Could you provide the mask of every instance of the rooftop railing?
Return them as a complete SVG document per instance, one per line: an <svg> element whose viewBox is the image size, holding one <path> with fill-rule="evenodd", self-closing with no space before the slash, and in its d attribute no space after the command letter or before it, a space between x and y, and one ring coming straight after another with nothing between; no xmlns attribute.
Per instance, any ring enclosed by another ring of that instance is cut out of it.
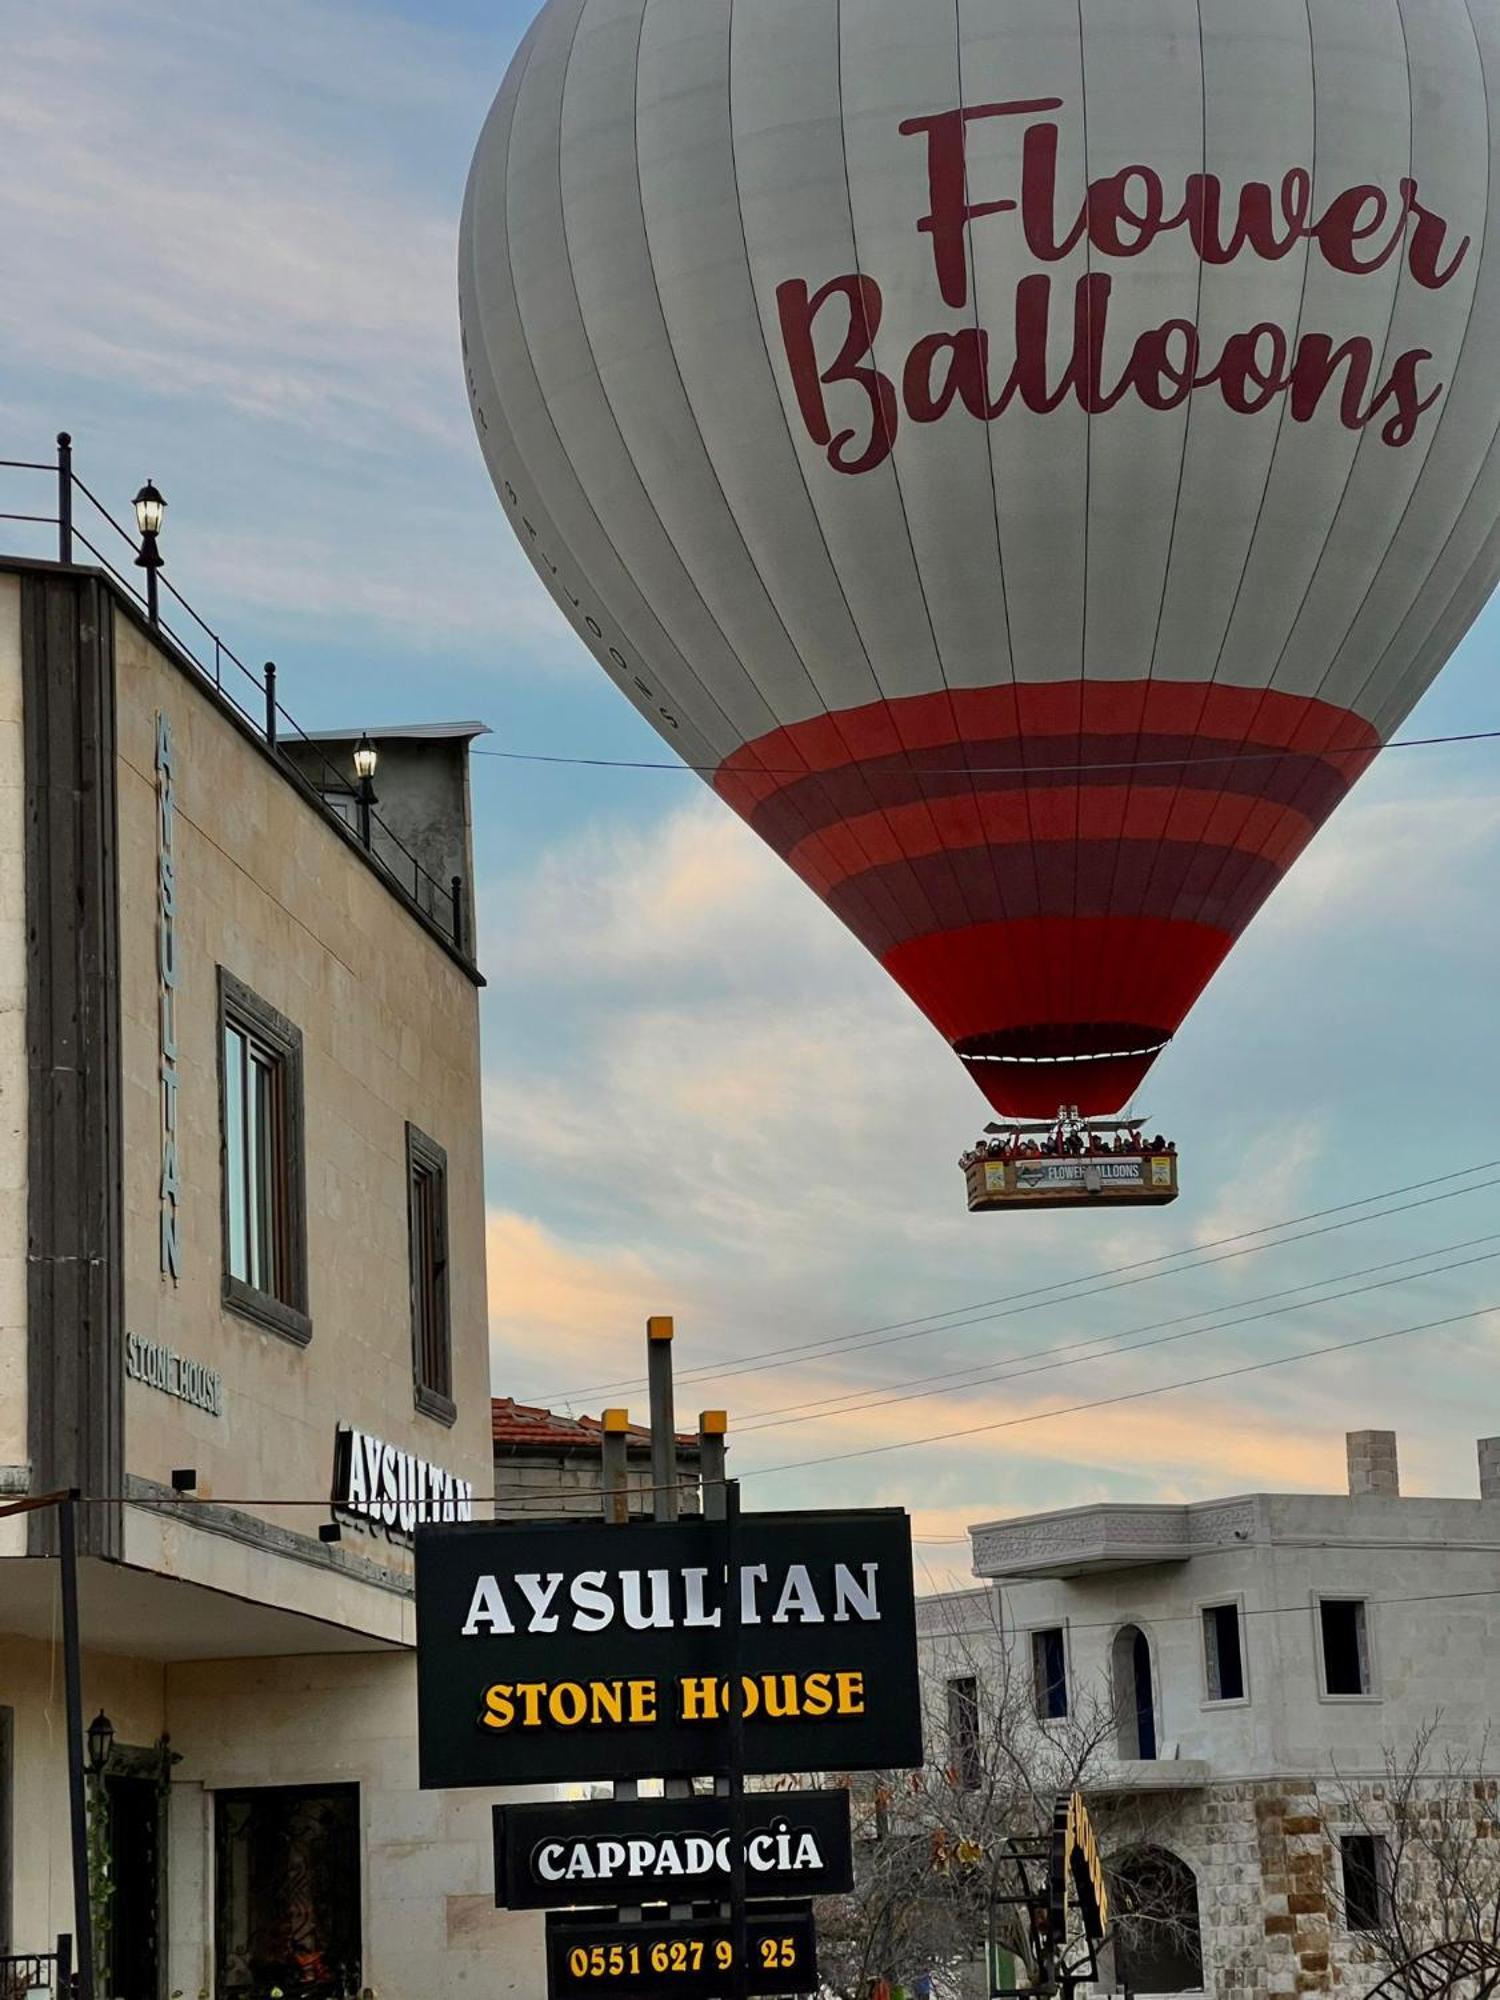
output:
<svg viewBox="0 0 1500 2000"><path fill-rule="evenodd" d="M250 667L184 597L158 567L145 568L146 588L119 566L138 570L146 542L136 540L73 469L72 436L61 432L55 462L0 458L0 470L48 476L55 496L55 513L0 510L0 521L55 528L58 561L67 565L83 561L82 549L134 602L165 648L224 703L279 757L288 738L306 747L288 771L305 779L310 761L319 779L308 786L329 819L349 830L344 808L357 812L358 840L376 866L461 954L468 955L463 878L455 875L446 884L433 875L371 805L363 804L349 772L339 769L278 700L276 664L266 661L259 673Z"/></svg>

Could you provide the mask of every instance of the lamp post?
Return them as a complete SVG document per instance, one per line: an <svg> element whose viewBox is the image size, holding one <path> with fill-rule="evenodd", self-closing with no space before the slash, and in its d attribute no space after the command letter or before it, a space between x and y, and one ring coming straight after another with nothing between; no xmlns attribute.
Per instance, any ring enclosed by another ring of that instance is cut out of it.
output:
<svg viewBox="0 0 1500 2000"><path fill-rule="evenodd" d="M167 502L149 478L136 495L133 503L142 544L134 565L146 571L147 608L149 621L154 626L159 623L158 600L158 573L163 565L158 539Z"/></svg>
<svg viewBox="0 0 1500 2000"><path fill-rule="evenodd" d="M371 811L378 801L374 788L374 779L378 763L377 750L367 733L362 735L353 753L354 770L358 781L357 803L358 807L359 838L367 850L371 848L372 840Z"/></svg>
<svg viewBox="0 0 1500 2000"><path fill-rule="evenodd" d="M87 1875L90 1927L87 1943L91 1950L94 1992L108 1994L111 1937L110 1906L113 1894L109 1829L109 1809L105 1786L105 1776L115 1741L115 1726L102 1708L88 1726L86 1740L89 1787L87 1844Z"/></svg>

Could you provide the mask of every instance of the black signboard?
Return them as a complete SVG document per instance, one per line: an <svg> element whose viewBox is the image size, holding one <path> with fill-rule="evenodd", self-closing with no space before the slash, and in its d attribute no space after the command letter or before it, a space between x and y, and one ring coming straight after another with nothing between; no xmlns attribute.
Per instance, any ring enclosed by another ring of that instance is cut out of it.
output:
<svg viewBox="0 0 1500 2000"><path fill-rule="evenodd" d="M728 1768L724 1527L695 1518L672 1523L443 1524L419 1529L416 1539L420 1783L429 1788L506 1786L649 1776L689 1776ZM742 1518L738 1589L746 1772L839 1771L920 1766L922 1751L909 1519L899 1510L748 1514Z"/></svg>
<svg viewBox="0 0 1500 2000"><path fill-rule="evenodd" d="M496 1902L511 1909L548 1909L606 1904L644 1904L668 1898L685 1903L728 1894L730 1875L729 1801L721 1797L495 1806ZM849 1798L845 1790L751 1794L745 1804L746 1893L752 1897L806 1897L846 1893L854 1887Z"/></svg>
<svg viewBox="0 0 1500 2000"><path fill-rule="evenodd" d="M734 1958L730 1924L715 1918L627 1924L607 1919L550 1916L547 1921L548 2000L597 2000L606 1995L622 2000L710 2000L725 1993ZM753 1995L810 1994L818 1989L815 1927L810 1907L801 1903L777 1913L760 1905L749 1912L747 1923L748 1961L746 1991Z"/></svg>

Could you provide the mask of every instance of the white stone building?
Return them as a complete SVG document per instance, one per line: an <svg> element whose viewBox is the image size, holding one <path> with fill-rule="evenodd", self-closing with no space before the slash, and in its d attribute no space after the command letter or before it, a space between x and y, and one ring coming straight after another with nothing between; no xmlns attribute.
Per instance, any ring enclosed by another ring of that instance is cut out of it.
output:
<svg viewBox="0 0 1500 2000"><path fill-rule="evenodd" d="M1378 1980L1371 1941L1385 1926L1390 1885L1388 1754L1402 1758L1431 1729L1433 1759L1463 1762L1470 1783L1500 1772L1500 1743L1486 1740L1500 1710L1500 1439L1480 1442L1480 1498L1401 1497L1393 1433L1351 1433L1347 1495L1256 1494L1186 1505L1095 1505L974 1526L970 1532L979 1590L925 1600L920 1609L925 1669L958 1737L987 1712L974 1684L1009 1677L1044 1732L1090 1703L1107 1735L1083 1782L1109 1843L1112 1822L1135 1830L1114 1837L1116 1865L1177 1883L1185 1937L1131 1967L1137 1993L1206 1992L1222 2000L1291 1993L1368 1993ZM956 1739L947 1748L952 1768L974 1748Z"/></svg>
<svg viewBox="0 0 1500 2000"><path fill-rule="evenodd" d="M107 1716L114 1743L91 1781L99 2000L165 2000L171 1994L334 2000L372 1988L387 2000L537 1992L542 1926L494 1908L489 1794L417 1789L412 1530L419 1510L488 1512L493 1479L481 1139L478 973L472 945L466 726L395 732L366 825L348 738L292 745L263 726L271 698L230 661L203 672L111 576L71 563L0 560L0 1504L77 1489L84 1717ZM74 1929L55 1509L0 1517L0 1994L52 1983L52 1968L28 1962Z"/></svg>

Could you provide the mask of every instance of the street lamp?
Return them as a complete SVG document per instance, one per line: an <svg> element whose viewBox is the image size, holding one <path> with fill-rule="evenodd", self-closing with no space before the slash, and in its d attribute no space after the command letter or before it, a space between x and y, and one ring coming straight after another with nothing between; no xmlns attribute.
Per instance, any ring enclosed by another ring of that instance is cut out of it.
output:
<svg viewBox="0 0 1500 2000"><path fill-rule="evenodd" d="M374 785L374 779L378 763L378 751L366 732L361 737L353 753L354 770L359 784L358 792L359 834L362 844L369 850L372 842L371 812L377 801Z"/></svg>
<svg viewBox="0 0 1500 2000"><path fill-rule="evenodd" d="M138 492L133 503L142 544L134 565L146 570L148 618L153 625L158 624L158 596L157 575L163 564L158 541L167 502L149 478Z"/></svg>
<svg viewBox="0 0 1500 2000"><path fill-rule="evenodd" d="M89 1774L98 1779L104 1774L114 1745L115 1731L113 1723L101 1709L87 1729L88 1766Z"/></svg>

